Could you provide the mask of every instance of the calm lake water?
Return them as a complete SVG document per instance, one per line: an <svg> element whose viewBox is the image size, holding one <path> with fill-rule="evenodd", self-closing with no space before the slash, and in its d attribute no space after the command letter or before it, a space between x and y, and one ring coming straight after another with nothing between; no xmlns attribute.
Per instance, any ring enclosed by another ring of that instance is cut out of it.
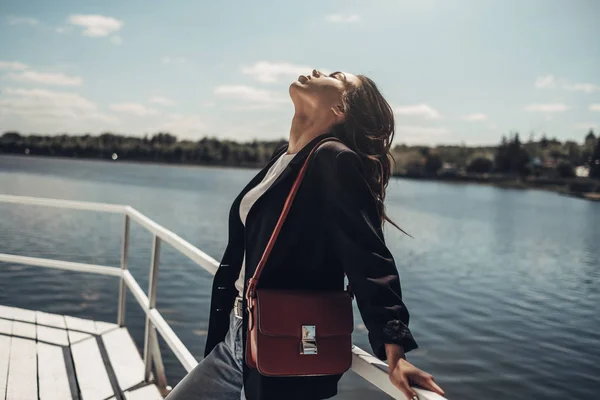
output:
<svg viewBox="0 0 600 400"><path fill-rule="evenodd" d="M388 227L385 236L399 269L405 301L411 313L411 328L421 348L408 353L408 360L434 375L450 399L600 399L600 204L541 191L519 191L480 186L397 180L391 181L386 204L390 216L416 238L411 239ZM0 194L5 194L129 204L219 260L226 246L228 210L233 199L257 171L240 169L181 167L24 157L0 156ZM0 203L0 252L96 264L119 266L123 218L117 215ZM116 322L118 287L116 278L0 263L0 304ZM166 245L162 247L158 308L192 353L200 360L204 348L212 277ZM147 288L152 236L136 224L132 225L129 268L143 288ZM351 372L344 376L338 398L389 398ZM127 324L140 349L143 344L144 315L130 294L127 305ZM185 372L170 351L162 345L170 385L177 383ZM353 342L370 352L363 327L358 326Z"/></svg>

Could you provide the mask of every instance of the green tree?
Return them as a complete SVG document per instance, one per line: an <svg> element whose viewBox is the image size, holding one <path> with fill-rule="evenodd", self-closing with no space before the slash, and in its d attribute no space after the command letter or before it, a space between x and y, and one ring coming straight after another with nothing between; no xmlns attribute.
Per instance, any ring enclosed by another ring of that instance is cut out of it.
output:
<svg viewBox="0 0 600 400"><path fill-rule="evenodd" d="M566 141L563 147L566 154L566 157L571 165L579 165L583 162L581 158L582 152L580 146L576 142L572 141Z"/></svg>
<svg viewBox="0 0 600 400"><path fill-rule="evenodd" d="M584 145L592 147L594 147L597 139L594 133L593 129L590 129L584 140Z"/></svg>
<svg viewBox="0 0 600 400"><path fill-rule="evenodd" d="M597 140L596 146L593 154L591 158L590 167L590 172L589 177L592 178L596 179L600 179L600 140Z"/></svg>
<svg viewBox="0 0 600 400"><path fill-rule="evenodd" d="M426 157L426 159L424 167L426 173L432 175L438 174L437 173L437 172L442 166L442 161L439 155L437 154L429 153Z"/></svg>
<svg viewBox="0 0 600 400"><path fill-rule="evenodd" d="M574 177L575 175L574 169L572 165L567 162L563 161L562 161L556 166L556 170L559 176L563 178L567 178Z"/></svg>
<svg viewBox="0 0 600 400"><path fill-rule="evenodd" d="M496 172L518 174L525 175L529 174L528 164L530 158L526 149L521 144L518 133L516 133L512 139L507 142L503 139L502 143L498 146L495 157L495 162Z"/></svg>
<svg viewBox="0 0 600 400"><path fill-rule="evenodd" d="M493 161L487 158L483 157L475 157L469 164L466 168L467 172L474 173L490 173L493 169Z"/></svg>

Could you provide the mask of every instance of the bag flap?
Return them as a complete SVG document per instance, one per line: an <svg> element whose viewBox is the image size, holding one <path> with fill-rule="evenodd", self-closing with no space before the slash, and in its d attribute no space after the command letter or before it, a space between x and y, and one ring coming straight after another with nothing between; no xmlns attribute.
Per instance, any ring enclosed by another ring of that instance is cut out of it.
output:
<svg viewBox="0 0 600 400"><path fill-rule="evenodd" d="M344 335L351 335L354 325L352 310L352 299L347 292L322 292L258 289L257 294L258 328L262 334L272 336L302 338L302 325L310 325L315 326L316 338Z"/></svg>

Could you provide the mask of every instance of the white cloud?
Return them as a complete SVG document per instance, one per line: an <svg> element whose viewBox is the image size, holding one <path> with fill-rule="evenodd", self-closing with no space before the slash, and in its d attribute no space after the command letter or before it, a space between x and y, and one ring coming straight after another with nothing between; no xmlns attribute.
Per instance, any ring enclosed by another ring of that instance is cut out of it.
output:
<svg viewBox="0 0 600 400"><path fill-rule="evenodd" d="M191 115L171 114L169 116L170 120L160 126L160 130L169 132L175 135L188 137L193 136L197 136L207 131L207 125L200 117Z"/></svg>
<svg viewBox="0 0 600 400"><path fill-rule="evenodd" d="M111 43L112 43L116 45L121 45L123 42L121 37L117 35L113 36L112 35L110 39Z"/></svg>
<svg viewBox="0 0 600 400"><path fill-rule="evenodd" d="M9 25L28 25L32 26L37 25L40 23L37 19L29 17L22 17L8 16L7 19Z"/></svg>
<svg viewBox="0 0 600 400"><path fill-rule="evenodd" d="M547 89L551 89L558 88L563 90L572 91L577 91L587 93L591 93L596 91L600 91L600 85L589 83L570 83L565 79L558 79L551 75L547 75L538 77L535 82L535 87L540 89L544 88Z"/></svg>
<svg viewBox="0 0 600 400"><path fill-rule="evenodd" d="M535 87L538 88L553 88L556 86L556 82L554 76L552 75L545 75L547 76L542 76L537 78L535 82Z"/></svg>
<svg viewBox="0 0 600 400"><path fill-rule="evenodd" d="M0 61L0 69L17 70L23 70L28 68L28 66L22 63L18 62L17 62Z"/></svg>
<svg viewBox="0 0 600 400"><path fill-rule="evenodd" d="M138 116L147 116L156 115L159 113L156 109L149 108L142 104L136 103L119 103L117 104L112 104L108 107L112 110L118 112Z"/></svg>
<svg viewBox="0 0 600 400"><path fill-rule="evenodd" d="M548 104L532 104L525 107L524 110L528 112L535 112L554 113L567 111L569 107L564 104L558 103L552 103Z"/></svg>
<svg viewBox="0 0 600 400"><path fill-rule="evenodd" d="M463 120L468 121L484 121L488 119L487 115L482 113L471 113L473 114L469 114L463 117Z"/></svg>
<svg viewBox="0 0 600 400"><path fill-rule="evenodd" d="M187 63L187 59L183 57L173 57L165 56L167 57L163 57L162 62L165 64L172 64L179 65Z"/></svg>
<svg viewBox="0 0 600 400"><path fill-rule="evenodd" d="M302 74L309 74L313 68L305 65L295 65L283 62L281 63L274 63L266 61L260 61L251 66L242 68L242 72L243 74L252 76L255 80L266 83L271 83L276 82L283 77L296 77Z"/></svg>
<svg viewBox="0 0 600 400"><path fill-rule="evenodd" d="M395 114L405 116L409 116L420 117L428 119L437 119L441 118L441 114L438 111L426 104L415 104L417 105L400 106L393 109Z"/></svg>
<svg viewBox="0 0 600 400"><path fill-rule="evenodd" d="M28 121L33 120L39 120L55 122L59 127L74 122L89 121L95 121L110 124L118 123L118 119L100 112L96 104L76 93L61 92L51 91L43 89L15 89L10 88L0 91L0 110L2 114L16 116Z"/></svg>
<svg viewBox="0 0 600 400"><path fill-rule="evenodd" d="M360 20L360 16L355 14L346 16L338 14L334 14L326 16L326 20L330 22L337 23L352 23L357 22Z"/></svg>
<svg viewBox="0 0 600 400"><path fill-rule="evenodd" d="M175 104L175 101L172 100L168 98L160 96L154 96L149 99L149 102L166 106L171 106Z"/></svg>
<svg viewBox="0 0 600 400"><path fill-rule="evenodd" d="M275 92L242 85L227 85L216 87L213 93L221 97L230 98L258 103L266 103L270 104L286 102L288 100Z"/></svg>
<svg viewBox="0 0 600 400"><path fill-rule="evenodd" d="M94 37L105 37L120 30L124 22L111 17L107 17L100 15L71 15L68 20L69 23L85 28L83 32L83 36Z"/></svg>
<svg viewBox="0 0 600 400"><path fill-rule="evenodd" d="M590 104L589 109L591 111L596 111L600 112L600 103L595 103L597 104Z"/></svg>
<svg viewBox="0 0 600 400"><path fill-rule="evenodd" d="M596 91L600 91L600 86L598 85L593 84L589 83L582 83L568 84L568 83L563 86L565 90L572 91L579 91L587 93L591 93Z"/></svg>
<svg viewBox="0 0 600 400"><path fill-rule="evenodd" d="M11 73L7 75L9 79L22 82L61 86L80 86L83 81L81 77L75 76L71 76L61 73L46 73L30 70L26 70L19 73Z"/></svg>

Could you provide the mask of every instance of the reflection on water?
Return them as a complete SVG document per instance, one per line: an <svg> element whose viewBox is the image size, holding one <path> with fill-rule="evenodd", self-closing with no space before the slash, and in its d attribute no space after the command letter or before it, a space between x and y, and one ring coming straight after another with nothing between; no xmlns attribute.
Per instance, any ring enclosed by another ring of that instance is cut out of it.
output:
<svg viewBox="0 0 600 400"><path fill-rule="evenodd" d="M600 312L600 204L538 191L503 190L491 187L403 181L391 181L387 206L389 215L413 236L414 240L386 227L386 239L400 271L404 296L411 313L411 327L421 348L408 354L409 360L433 374L451 399L597 399L600 392ZM196 168L0 156L0 193L129 204L219 260L226 244L229 202L257 171L219 168ZM0 204L0 252L116 266L120 263L122 218L114 215L37 207ZM118 291L116 278L5 264L0 267L0 303L115 322ZM166 245L161 252L158 309L196 357L202 357L207 326L211 276ZM132 225L129 267L142 287L147 288L152 236L136 224ZM350 372L344 377L339 398L388 398ZM140 348L143 340L144 318L134 299L128 295L127 324ZM163 353L170 383L175 384L185 373L173 355L163 345ZM355 329L354 342L369 351L365 329ZM356 312L357 327L362 322Z"/></svg>

